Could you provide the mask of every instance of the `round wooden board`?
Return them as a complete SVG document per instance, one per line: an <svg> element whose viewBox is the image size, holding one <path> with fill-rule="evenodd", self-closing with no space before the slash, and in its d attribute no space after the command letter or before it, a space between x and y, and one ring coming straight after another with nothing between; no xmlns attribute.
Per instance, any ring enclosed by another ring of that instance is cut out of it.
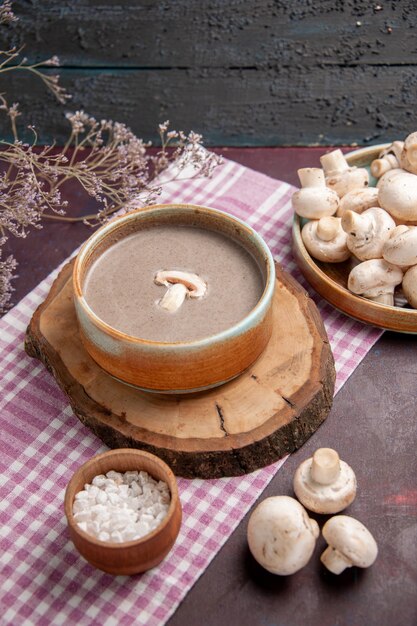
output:
<svg viewBox="0 0 417 626"><path fill-rule="evenodd" d="M73 303L71 278L72 266L71 262L62 270L45 301L35 313L27 330L25 351L43 362L67 395L75 415L110 447L136 447L155 453L169 464L178 476L207 478L241 475L267 465L300 447L325 419L332 405L335 375L334 361L323 324L315 305L301 286L278 266L276 292L274 304L274 330L268 347L252 367L235 380L210 391L178 397L145 393L117 381L101 370L84 349L80 341Z"/></svg>
<svg viewBox="0 0 417 626"><path fill-rule="evenodd" d="M292 237L294 257L302 273L308 282L322 297L339 310L353 318L380 328L397 332L417 334L417 309L383 305L351 293L347 288L348 276L354 265L351 259L342 263L324 263L312 258L305 247L301 235L301 230L305 221L295 214L293 225ZM359 149L345 155L348 162L351 166L366 167L370 171L370 164L388 144ZM371 175L370 180L371 186L375 186L376 181Z"/></svg>

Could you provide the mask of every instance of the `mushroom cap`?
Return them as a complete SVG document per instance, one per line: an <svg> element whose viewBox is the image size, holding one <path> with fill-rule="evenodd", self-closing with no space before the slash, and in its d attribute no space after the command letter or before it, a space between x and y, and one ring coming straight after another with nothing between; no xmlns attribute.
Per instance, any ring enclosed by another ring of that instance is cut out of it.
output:
<svg viewBox="0 0 417 626"><path fill-rule="evenodd" d="M262 501L253 512L249 520L247 534L250 551L259 564L271 573L281 575L291 575L306 565L312 555L319 532L317 522L309 517L302 505L293 498L285 496L274 496Z"/></svg>
<svg viewBox="0 0 417 626"><path fill-rule="evenodd" d="M372 565L376 559L378 552L378 548L375 539L366 527L356 519L349 516L341 515L333 517L326 522L322 529L322 533L329 546L341 553L345 559L349 561L354 565L359 567L366 568Z"/></svg>
<svg viewBox="0 0 417 626"><path fill-rule="evenodd" d="M417 264L417 227L409 226L411 227L399 226L392 233L390 237L385 243L382 251L383 257L386 260L390 263L401 266L411 266Z"/></svg>
<svg viewBox="0 0 417 626"><path fill-rule="evenodd" d="M395 223L392 217L384 210L378 207L371 207L360 214L350 211L346 211L342 218L342 227L347 233L347 245L349 249L359 260L363 261L382 257L382 251L384 244L389 237L391 232L395 227Z"/></svg>
<svg viewBox="0 0 417 626"><path fill-rule="evenodd" d="M364 168L353 167L339 174L331 174L326 177L326 185L331 189L337 192L338 196L342 198L348 193L354 189L363 188L367 187L369 183L369 175L367 170Z"/></svg>
<svg viewBox="0 0 417 626"><path fill-rule="evenodd" d="M403 292L408 302L413 308L417 309L417 265L414 265L405 272L403 280L402 285Z"/></svg>
<svg viewBox="0 0 417 626"><path fill-rule="evenodd" d="M350 252L346 245L347 235L343 230L341 226L341 218L331 217L324 217L317 221L311 221L305 224L301 232L302 238L306 248L313 258L317 259L324 262L341 262L346 260L350 257ZM327 240L320 237L320 224L328 224L333 225L336 233L331 239Z"/></svg>
<svg viewBox="0 0 417 626"><path fill-rule="evenodd" d="M363 187L365 188L355 189L347 193L340 201L339 207L336 214L338 217L342 217L347 210L351 210L357 213L361 213L367 209L379 206L378 197L379 190L375 187Z"/></svg>
<svg viewBox="0 0 417 626"><path fill-rule="evenodd" d="M399 173L392 169L392 175L386 174L378 185L379 191L379 202L380 206L401 223L408 222L412 222L417 220L417 179L416 175L408 172Z"/></svg>
<svg viewBox="0 0 417 626"><path fill-rule="evenodd" d="M309 219L318 219L325 216L331 216L336 212L339 204L339 198L336 192L324 186L322 187L304 187L293 194L292 199L292 204L295 212L300 216Z"/></svg>
<svg viewBox="0 0 417 626"><path fill-rule="evenodd" d="M336 478L329 484L322 484L314 480L311 472L313 461L313 456L300 464L295 473L293 484L295 494L302 504L308 509L316 513L325 514L332 514L340 512L352 503L355 498L357 485L355 475L352 469L346 462L339 460L340 466L340 470Z"/></svg>
<svg viewBox="0 0 417 626"><path fill-rule="evenodd" d="M401 168L396 168L389 170L382 175L379 179L376 185L378 189L384 184L387 179L391 179L390 180L399 174L408 173L407 171Z"/></svg>
<svg viewBox="0 0 417 626"><path fill-rule="evenodd" d="M394 287L402 282L403 274L401 269L389 263L383 259L372 259L363 262L352 269L348 278L348 289L353 293L367 297L374 297L388 292L394 289Z"/></svg>
<svg viewBox="0 0 417 626"><path fill-rule="evenodd" d="M159 285L163 285L167 287L171 285L181 283L187 288L189 297L194 298L200 298L205 295L207 288L206 282L197 274L180 270L159 270L154 277L154 282Z"/></svg>

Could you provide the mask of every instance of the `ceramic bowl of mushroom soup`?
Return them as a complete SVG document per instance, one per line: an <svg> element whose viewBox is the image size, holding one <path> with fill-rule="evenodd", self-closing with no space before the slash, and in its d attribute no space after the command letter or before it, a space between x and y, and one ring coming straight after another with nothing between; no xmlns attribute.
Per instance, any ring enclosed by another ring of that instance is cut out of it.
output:
<svg viewBox="0 0 417 626"><path fill-rule="evenodd" d="M275 283L275 269L272 255L262 238L247 224L228 214L214 209L191 205L157 205L116 218L102 227L84 244L76 260L73 277L75 305L82 341L90 356L107 372L118 379L144 390L162 393L186 393L204 390L224 383L239 375L257 359L268 343L272 330L272 306Z"/></svg>

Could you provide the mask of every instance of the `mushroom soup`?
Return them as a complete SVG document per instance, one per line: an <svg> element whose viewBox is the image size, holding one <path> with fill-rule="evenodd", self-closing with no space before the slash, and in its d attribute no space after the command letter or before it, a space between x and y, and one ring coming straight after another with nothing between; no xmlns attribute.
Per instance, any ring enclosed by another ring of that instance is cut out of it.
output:
<svg viewBox="0 0 417 626"><path fill-rule="evenodd" d="M249 251L226 235L200 228L169 224L156 226L136 232L114 243L93 262L87 273L84 285L85 299L95 314L110 326L132 336L154 341L171 342L192 341L218 333L231 327L248 315L260 299L265 287L265 282L258 264Z"/></svg>

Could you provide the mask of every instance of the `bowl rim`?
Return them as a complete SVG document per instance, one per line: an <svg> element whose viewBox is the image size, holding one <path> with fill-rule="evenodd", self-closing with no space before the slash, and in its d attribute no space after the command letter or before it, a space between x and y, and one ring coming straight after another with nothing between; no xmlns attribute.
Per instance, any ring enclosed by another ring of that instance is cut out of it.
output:
<svg viewBox="0 0 417 626"><path fill-rule="evenodd" d="M109 450L94 456L78 467L67 484L64 496L64 510L68 525L76 533L89 542L101 548L107 548L111 550L125 549L127 547L139 546L145 544L156 536L162 533L174 515L178 504L182 509L178 489L177 480L171 468L158 456L145 451L133 448L118 448ZM120 456L120 454L130 454L139 458L148 458L157 463L167 473L167 480L165 480L169 488L171 496L170 505L166 515L159 525L151 532L138 539L125 542L117 542L103 541L84 531L80 528L74 518L73 509L73 504L76 496L70 501L69 489L83 469L93 465L99 460L104 458L109 459L113 456Z"/></svg>
<svg viewBox="0 0 417 626"><path fill-rule="evenodd" d="M180 348L202 348L213 345L213 343L221 343L231 337L242 334L253 326L259 318L266 314L273 297L276 277L275 264L271 251L262 237L249 225L244 221L224 211L206 206L183 203L169 203L153 205L134 210L113 219L97 230L82 246L76 257L73 273L73 281L74 295L86 314L100 330L116 339L142 346L182 349ZM139 216L162 210L168 212L176 209L190 210L208 215L219 216L237 224L255 241L266 260L266 272L265 287L260 298L253 309L248 314L235 324L220 332L190 341L165 342L146 339L127 334L104 322L91 308L84 296L81 284L81 270L89 249L101 239L130 221L140 218Z"/></svg>

